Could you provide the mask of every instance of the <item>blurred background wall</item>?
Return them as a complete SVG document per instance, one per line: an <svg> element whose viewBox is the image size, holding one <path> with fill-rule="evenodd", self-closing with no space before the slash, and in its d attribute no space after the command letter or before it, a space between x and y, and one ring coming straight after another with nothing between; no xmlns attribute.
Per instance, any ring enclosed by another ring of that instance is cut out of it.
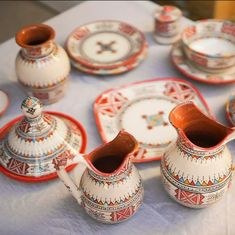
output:
<svg viewBox="0 0 235 235"><path fill-rule="evenodd" d="M41 1L34 0L30 1L0 1L0 16L1 14L0 27L1 31L0 36L0 43L14 36L15 32L16 32L23 26L28 24L42 22L84 1ZM196 20L208 18L214 18L229 19L235 21L235 1L209 0L198 1L188 0L180 0L176 1L172 0L151 0L154 2L161 5L174 5L180 8L185 16L193 20ZM98 5L99 3L97 0L96 2Z"/></svg>

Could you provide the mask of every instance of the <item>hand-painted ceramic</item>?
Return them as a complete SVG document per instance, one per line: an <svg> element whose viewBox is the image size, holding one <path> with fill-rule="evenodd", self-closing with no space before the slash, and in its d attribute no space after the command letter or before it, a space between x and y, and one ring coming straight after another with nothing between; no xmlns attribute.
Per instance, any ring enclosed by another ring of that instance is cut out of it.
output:
<svg viewBox="0 0 235 235"><path fill-rule="evenodd" d="M3 115L3 114L7 109L9 105L9 99L7 94L1 90L0 91L0 116Z"/></svg>
<svg viewBox="0 0 235 235"><path fill-rule="evenodd" d="M70 63L67 55L63 48L54 42L55 32L50 26L43 24L36 24L34 25L26 26L16 34L16 43L22 48L17 55L15 63L15 67L18 80L29 96L34 96L40 99L45 104L55 103L65 95L68 82L68 77L70 70Z"/></svg>
<svg viewBox="0 0 235 235"><path fill-rule="evenodd" d="M95 69L113 69L132 63L133 59L135 61L138 56L142 53L145 47L146 42L143 33L134 27L126 23L117 21L109 20L103 20L87 24L79 27L73 31L67 40L66 45L67 50L71 59L84 66L89 67Z"/></svg>
<svg viewBox="0 0 235 235"><path fill-rule="evenodd" d="M181 43L179 43L174 45L171 51L171 57L172 61L176 68L186 76L194 80L195 80L206 83L220 85L230 83L234 83L235 81L235 66L232 67L222 72L218 72L215 74L200 70L198 67L190 62L184 54Z"/></svg>
<svg viewBox="0 0 235 235"><path fill-rule="evenodd" d="M182 12L177 7L173 6L162 6L164 7L159 7L156 11L154 15L155 22L154 37L158 43L163 44L171 44L179 40L180 39L179 22L182 15Z"/></svg>
<svg viewBox="0 0 235 235"><path fill-rule="evenodd" d="M42 106L40 101L36 98L32 97L28 97L23 102L21 107L24 115L24 117L19 117L7 124L1 129L0 138L0 161L1 165L0 170L7 175L18 180L33 182L47 180L54 178L57 176L53 163L58 159L65 162L79 152L84 152L86 145L86 134L82 126L77 121L66 115L54 112L48 112L42 113ZM74 163L68 166L68 170L74 168Z"/></svg>
<svg viewBox="0 0 235 235"><path fill-rule="evenodd" d="M193 25L188 27L183 31L182 36L182 41L183 49L188 59L200 67L200 69L210 72L218 73L218 69L225 69L235 65L235 23L229 21L219 20L214 20L204 20L198 21Z"/></svg>
<svg viewBox="0 0 235 235"><path fill-rule="evenodd" d="M147 56L147 46L146 44L144 51L135 59L137 60L133 60L132 63L124 65L114 69L91 69L93 68L86 67L72 60L71 61L73 66L82 72L84 72L88 74L99 75L112 75L124 73L129 71L135 68L141 64Z"/></svg>
<svg viewBox="0 0 235 235"><path fill-rule="evenodd" d="M235 95L230 95L227 101L226 106L226 115L229 122L234 126L235 126Z"/></svg>
<svg viewBox="0 0 235 235"><path fill-rule="evenodd" d="M219 123L202 113L194 103L190 102L186 102L175 107L171 112L169 116L169 120L176 130L178 134L178 138L172 143L164 154L161 161L161 171L164 187L171 197L179 203L185 206L195 208L202 208L210 205L216 202L223 197L228 188L231 184L233 170L232 161L232 156L227 147L226 148L226 143L234 139L235 139L235 128L228 128Z"/></svg>
<svg viewBox="0 0 235 235"><path fill-rule="evenodd" d="M156 160L159 160L170 143L175 141L177 136L176 132L169 122L168 117L169 112L179 103L185 101L192 100L202 108L208 114L208 108L200 93L190 84L182 80L171 78L166 79L157 79L135 83L106 91L101 94L96 100L94 104L94 111L98 128L101 136L104 142L108 142L114 138L120 130L124 130L130 133L136 138L139 143L139 149L132 156L134 162L144 162Z"/></svg>
<svg viewBox="0 0 235 235"><path fill-rule="evenodd" d="M123 222L133 216L143 202L144 191L141 178L138 171L130 160L130 154L135 150L137 143L133 136L125 132L120 132L114 140L106 144L99 147L87 155L78 155L74 156L73 161L80 163L78 173L74 178L74 182L63 168L68 164L59 159L54 163L58 171L58 175L62 181L72 194L80 205L84 208L88 215L101 222L111 224Z"/></svg>

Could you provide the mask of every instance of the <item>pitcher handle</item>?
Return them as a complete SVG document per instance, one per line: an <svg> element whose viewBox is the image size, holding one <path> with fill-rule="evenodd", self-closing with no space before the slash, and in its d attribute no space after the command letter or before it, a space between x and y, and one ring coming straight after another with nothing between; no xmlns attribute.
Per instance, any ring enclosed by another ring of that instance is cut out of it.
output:
<svg viewBox="0 0 235 235"><path fill-rule="evenodd" d="M60 165L59 160L55 165L57 172L57 174L58 176L65 186L77 201L80 205L81 203L81 196L82 194L79 188L74 182L65 169L68 165L71 165L71 161L70 163L69 160L65 166ZM79 154L74 157L72 161L72 164L76 163L80 164L77 166L81 168L81 170L79 173L77 181L79 186L83 174L87 167L89 167L85 159L84 158L84 154ZM84 167L85 164L86 167ZM82 168L83 167L83 170Z"/></svg>

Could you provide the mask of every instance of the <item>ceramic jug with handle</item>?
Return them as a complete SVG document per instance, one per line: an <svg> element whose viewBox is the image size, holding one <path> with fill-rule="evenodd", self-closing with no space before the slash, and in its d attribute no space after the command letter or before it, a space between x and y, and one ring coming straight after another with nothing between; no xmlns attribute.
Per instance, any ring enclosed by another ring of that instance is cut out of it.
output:
<svg viewBox="0 0 235 235"><path fill-rule="evenodd" d="M71 161L79 163L78 168L85 164L85 170L78 170L79 174L74 181L70 178L68 174L64 169L65 164L69 164L69 162L61 162L57 161L55 164L59 178L60 178L78 202L90 216L99 221L105 223L119 223L131 217L135 213L142 203L143 199L143 188L141 178L136 168L130 160L131 153L136 149L137 143L133 136L125 132L120 132L114 140L99 147L89 154L87 155L78 155ZM74 183L76 180L77 184Z"/></svg>
<svg viewBox="0 0 235 235"><path fill-rule="evenodd" d="M219 200L227 190L230 185L233 170L232 163L232 157L226 145L226 143L235 138L235 129L226 127L203 114L194 103L190 102L180 104L173 109L169 115L169 119L174 128L177 130L178 138L176 142L171 144L163 156L161 163L161 171L163 183L166 190L172 198L181 204L188 207L197 208L205 207Z"/></svg>

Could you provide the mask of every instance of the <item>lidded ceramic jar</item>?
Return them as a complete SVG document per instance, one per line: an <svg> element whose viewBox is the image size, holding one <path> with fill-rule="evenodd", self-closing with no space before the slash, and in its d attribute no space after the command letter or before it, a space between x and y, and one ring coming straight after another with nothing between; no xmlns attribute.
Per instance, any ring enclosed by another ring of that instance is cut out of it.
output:
<svg viewBox="0 0 235 235"><path fill-rule="evenodd" d="M55 32L50 26L43 24L37 24L33 25L30 25L23 28L16 34L16 42L21 48L16 58L15 67L18 80L25 89L29 96L34 96L40 99L44 104L48 104L56 102L64 96L66 91L66 87L68 82L68 77L70 70L70 64L69 59L65 51L61 46L54 42Z"/></svg>
<svg viewBox="0 0 235 235"><path fill-rule="evenodd" d="M56 177L55 163L59 160L66 164L68 159L71 161L76 154L83 151L86 145L84 136L85 134L83 129L67 116L62 116L62 114L50 112L42 112L42 104L36 97L27 97L22 103L21 107L24 117L11 122L12 126L9 127L8 131L4 131L5 127L2 128L2 133L7 132L0 138L0 163L3 170L1 169L2 172L16 179L27 181L39 181L49 179Z"/></svg>
<svg viewBox="0 0 235 235"><path fill-rule="evenodd" d="M157 9L154 15L155 25L154 33L154 37L157 42L161 44L171 44L179 40L180 36L179 22L181 18L182 14L181 10L174 6L164 6L158 9Z"/></svg>

